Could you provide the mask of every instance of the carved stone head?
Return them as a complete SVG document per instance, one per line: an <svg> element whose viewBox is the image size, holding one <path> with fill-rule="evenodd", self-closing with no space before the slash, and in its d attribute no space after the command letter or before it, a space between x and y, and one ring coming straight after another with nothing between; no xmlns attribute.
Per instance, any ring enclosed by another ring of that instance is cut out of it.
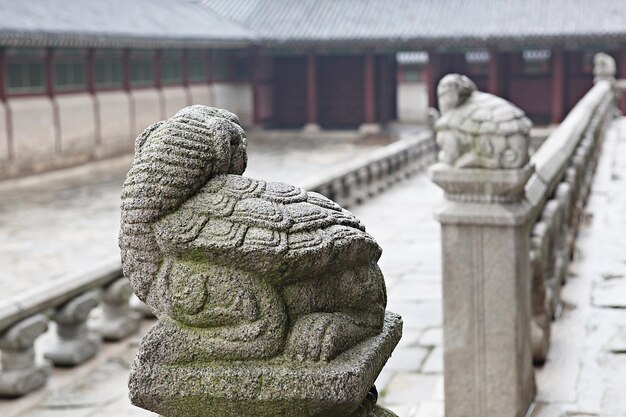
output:
<svg viewBox="0 0 626 417"><path fill-rule="evenodd" d="M605 53L599 53L595 55L593 60L594 64L593 75L594 73L594 82L601 80L611 80L615 78L616 72L616 67L615 60L609 55Z"/></svg>
<svg viewBox="0 0 626 417"><path fill-rule="evenodd" d="M463 104L477 88L473 81L464 75L456 74L448 74L441 79L437 88L437 92L439 107L442 114L444 114L449 110L457 107Z"/></svg>

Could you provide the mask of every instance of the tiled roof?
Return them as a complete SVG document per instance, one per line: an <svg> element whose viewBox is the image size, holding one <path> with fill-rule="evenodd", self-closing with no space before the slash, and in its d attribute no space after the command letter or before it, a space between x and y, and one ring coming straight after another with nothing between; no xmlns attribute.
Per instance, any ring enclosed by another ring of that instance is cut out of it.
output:
<svg viewBox="0 0 626 417"><path fill-rule="evenodd" d="M0 0L0 45L11 46L111 47L133 47L137 48L170 47L243 46L252 44L253 35L246 29L197 2L181 0Z"/></svg>
<svg viewBox="0 0 626 417"><path fill-rule="evenodd" d="M626 40L626 0L201 0L211 9L242 24L255 33L262 44L274 46L313 45L326 45L330 47L341 45L388 46L392 47L413 46L479 46L489 44L518 44L527 45L572 42L588 43Z"/></svg>

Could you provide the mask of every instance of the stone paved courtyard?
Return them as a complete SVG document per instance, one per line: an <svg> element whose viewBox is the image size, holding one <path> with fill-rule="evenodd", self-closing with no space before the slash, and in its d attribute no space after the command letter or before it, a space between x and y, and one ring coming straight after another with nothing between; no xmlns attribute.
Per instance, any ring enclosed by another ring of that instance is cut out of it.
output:
<svg viewBox="0 0 626 417"><path fill-rule="evenodd" d="M579 233L575 261L572 266L569 280L563 291L564 307L560 318L552 326L552 344L547 363L537 371L538 395L533 417L562 417L585 416L610 417L626 416L626 397L622 394L626 383L626 236L626 195L623 191L626 178L626 119L620 119L607 138L587 210L585 223ZM388 308L402 315L405 323L403 339L376 383L382 394L381 401L401 417L443 417L443 399L439 227L432 215L433 208L442 198L442 193L423 173L397 185L353 210L384 249L380 264L386 278L389 297ZM56 370L50 386L27 399L13 403L0 401L0 415L28 417L69 417L150 416L154 414L132 407L127 400L126 382L128 367L138 341L136 337L129 341L109 345L100 357L75 370ZM38 401L39 405L33 408L26 407L29 400L29 406Z"/></svg>

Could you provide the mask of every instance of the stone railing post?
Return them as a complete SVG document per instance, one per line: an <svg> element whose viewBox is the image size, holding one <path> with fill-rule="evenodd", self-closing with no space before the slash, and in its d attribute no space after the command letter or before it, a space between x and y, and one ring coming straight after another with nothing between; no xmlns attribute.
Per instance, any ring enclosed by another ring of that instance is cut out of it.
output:
<svg viewBox="0 0 626 417"><path fill-rule="evenodd" d="M97 306L99 302L98 298L94 293L90 292L81 295L68 302L57 310L53 318L57 325L57 333L58 339L57 343L48 350L44 355L45 358L50 360L57 366L74 366L80 364L94 356L98 352L101 342L101 336L88 331L87 322L90 311Z"/></svg>
<svg viewBox="0 0 626 417"><path fill-rule="evenodd" d="M36 358L34 344L37 337L46 332L48 327L48 320L43 314L38 314L16 324L0 335L0 397L18 397L39 388L45 384L51 371L51 366L48 362L37 363Z"/></svg>
<svg viewBox="0 0 626 417"><path fill-rule="evenodd" d="M129 300L132 294L132 289L127 279L121 278L108 285L104 290L102 301L103 316L96 329L103 337L107 341L118 341L136 332L139 328L141 324L142 314L132 309L129 303Z"/></svg>
<svg viewBox="0 0 626 417"><path fill-rule="evenodd" d="M530 336L531 308L530 231L530 208L524 198L524 188L534 169L528 164L528 135L532 125L520 110L500 98L476 91L474 83L465 76L452 74L443 78L437 89L442 116L436 123L440 162L432 167L430 172L432 180L445 191L445 202L436 215L442 229L445 411L446 417L523 417L531 405L535 392Z"/></svg>

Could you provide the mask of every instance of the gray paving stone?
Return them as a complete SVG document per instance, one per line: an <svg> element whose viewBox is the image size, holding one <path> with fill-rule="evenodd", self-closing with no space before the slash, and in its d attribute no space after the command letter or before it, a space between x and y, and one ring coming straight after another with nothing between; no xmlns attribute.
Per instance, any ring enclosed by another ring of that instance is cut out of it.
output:
<svg viewBox="0 0 626 417"><path fill-rule="evenodd" d="M430 350L422 347L397 347L393 352L391 357L387 363L384 369L407 372L418 372L422 367L426 358L430 355Z"/></svg>
<svg viewBox="0 0 626 417"><path fill-rule="evenodd" d="M443 343L443 329L440 327L435 327L433 328L429 328L424 330L421 335L419 339L419 345L424 346L441 346Z"/></svg>
<svg viewBox="0 0 626 417"><path fill-rule="evenodd" d="M398 373L392 378L383 394L383 399L385 404L417 404L423 401L431 401L443 396L439 391L443 389L443 377L440 375L429 375L414 373Z"/></svg>
<svg viewBox="0 0 626 417"><path fill-rule="evenodd" d="M444 417L444 401L424 401L420 403L420 404L415 417Z"/></svg>
<svg viewBox="0 0 626 417"><path fill-rule="evenodd" d="M626 307L626 280L622 279L615 279L595 285L593 289L592 298L593 305L597 307L624 308Z"/></svg>
<svg viewBox="0 0 626 417"><path fill-rule="evenodd" d="M440 346L433 348L433 349L427 357L421 370L422 373L431 374L443 374L443 348L444 347Z"/></svg>

